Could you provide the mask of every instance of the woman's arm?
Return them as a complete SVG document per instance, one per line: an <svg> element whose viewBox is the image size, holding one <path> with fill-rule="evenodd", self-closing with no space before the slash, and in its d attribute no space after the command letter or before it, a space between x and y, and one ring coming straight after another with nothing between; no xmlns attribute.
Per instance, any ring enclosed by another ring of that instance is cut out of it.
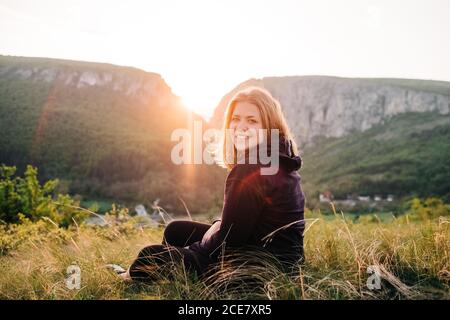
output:
<svg viewBox="0 0 450 320"><path fill-rule="evenodd" d="M258 222L264 207L265 198L264 185L264 179L261 177L259 167L255 165L242 164L235 167L231 170L227 177L225 186L224 201L221 218L219 221L216 220L205 234L202 240L190 246L191 249L205 252L212 257L218 257L224 248L244 246L248 244L249 238Z"/></svg>
<svg viewBox="0 0 450 320"><path fill-rule="evenodd" d="M256 165L242 164L234 167L227 178L225 189L224 202L222 213L222 219L219 234L219 238L220 244L224 244L229 247L245 245L248 241L264 207L265 196L264 183L263 177L260 173L260 167Z"/></svg>

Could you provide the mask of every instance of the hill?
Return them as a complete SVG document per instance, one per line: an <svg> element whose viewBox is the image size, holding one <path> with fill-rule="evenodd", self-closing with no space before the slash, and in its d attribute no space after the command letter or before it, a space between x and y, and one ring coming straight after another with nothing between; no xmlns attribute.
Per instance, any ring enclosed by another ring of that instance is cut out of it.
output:
<svg viewBox="0 0 450 320"><path fill-rule="evenodd" d="M160 75L133 68L105 64L49 59L10 57L0 56L0 163L18 166L20 173L28 163L38 167L43 180L61 178L60 186L71 193L83 195L87 199L107 199L131 205L140 202L149 205L159 197L162 206L178 213L184 212L184 207L178 197L182 197L192 211L202 211L212 207L221 199L222 185L217 185L218 178L223 179L225 172L221 169L205 165L192 166L188 169L171 163L170 152L175 143L170 141L171 132L177 128L190 128L194 120L202 121L207 126L203 119L185 108Z"/></svg>
<svg viewBox="0 0 450 320"><path fill-rule="evenodd" d="M424 196L435 195L449 197L450 193L450 132L450 82L425 80L362 78L345 78L321 76L294 76L290 77L270 77L259 79L251 79L240 84L223 97L215 110L211 125L219 127L222 122L222 115L230 98L237 90L250 86L258 86L266 88L281 104L284 112L298 144L304 161L301 171L305 190L312 204L317 201L320 193L329 190L338 198L345 199L349 194L368 195L372 196L392 194L397 196L416 195Z"/></svg>

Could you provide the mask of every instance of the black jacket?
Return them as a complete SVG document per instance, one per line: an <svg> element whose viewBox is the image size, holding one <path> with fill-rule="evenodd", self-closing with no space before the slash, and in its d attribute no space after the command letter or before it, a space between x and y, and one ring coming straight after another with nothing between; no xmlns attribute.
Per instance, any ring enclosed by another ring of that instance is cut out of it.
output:
<svg viewBox="0 0 450 320"><path fill-rule="evenodd" d="M215 221L211 227L205 234L202 240L189 246L190 249L216 259L224 249L254 246L266 249L283 261L293 262L303 258L303 251L304 211L305 198L300 184L301 178L297 171L302 165L301 157L293 155L291 143L281 136L279 150L279 171L274 175L261 175L260 167L267 166L259 163L253 164L236 164L228 174L225 185L224 202L221 219Z"/></svg>

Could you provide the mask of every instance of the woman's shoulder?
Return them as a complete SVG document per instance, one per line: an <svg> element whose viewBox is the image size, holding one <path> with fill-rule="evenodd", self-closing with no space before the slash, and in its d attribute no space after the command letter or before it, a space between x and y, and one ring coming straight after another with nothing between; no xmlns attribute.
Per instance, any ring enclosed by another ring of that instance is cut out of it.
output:
<svg viewBox="0 0 450 320"><path fill-rule="evenodd" d="M273 186L278 184L274 181L283 180L284 173L281 168L276 174L270 175L265 174L264 170L260 170L264 168L264 166L260 164L236 164L231 170L228 174L227 179L227 184L230 184L236 181L242 182L243 184L250 185L258 185Z"/></svg>
<svg viewBox="0 0 450 320"><path fill-rule="evenodd" d="M259 164L250 164L244 163L246 164L238 164L234 165L232 169L230 170L228 174L228 178L234 178L245 177L249 175L256 176L261 176L261 170L259 170L263 167Z"/></svg>

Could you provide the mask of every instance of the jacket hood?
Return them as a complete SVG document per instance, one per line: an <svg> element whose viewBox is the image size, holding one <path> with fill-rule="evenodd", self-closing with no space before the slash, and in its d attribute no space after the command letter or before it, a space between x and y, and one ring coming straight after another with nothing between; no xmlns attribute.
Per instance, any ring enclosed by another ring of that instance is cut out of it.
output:
<svg viewBox="0 0 450 320"><path fill-rule="evenodd" d="M302 165L302 160L301 156L294 154L292 143L290 139L286 139L282 134L279 137L279 165L289 172L292 171L296 171L300 169ZM272 151L270 142L267 144L268 148L262 153L270 155ZM249 151L248 149L245 151L246 163L248 163L249 155ZM261 145L258 145L257 157L259 163L259 148L261 148Z"/></svg>
<svg viewBox="0 0 450 320"><path fill-rule="evenodd" d="M280 165L282 166L289 171L295 171L300 169L302 165L302 159L300 155L295 155L293 149L292 143L290 139L286 139L284 136L280 136L279 143L279 151Z"/></svg>

